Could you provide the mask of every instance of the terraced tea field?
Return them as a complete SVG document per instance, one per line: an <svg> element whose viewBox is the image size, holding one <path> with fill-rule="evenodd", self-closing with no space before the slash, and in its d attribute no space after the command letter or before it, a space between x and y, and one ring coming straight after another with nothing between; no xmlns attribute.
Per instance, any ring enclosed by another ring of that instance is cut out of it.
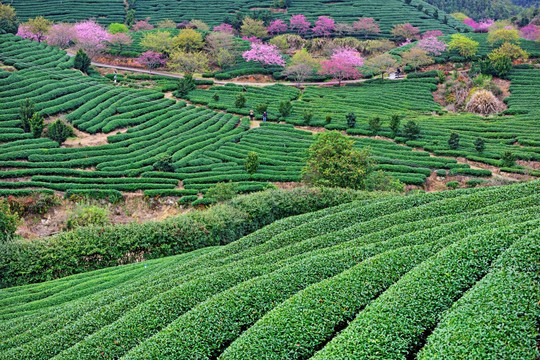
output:
<svg viewBox="0 0 540 360"><path fill-rule="evenodd" d="M311 1L303 0L297 0L292 2L286 14L278 12L273 15L287 20L291 14L304 13L312 22L318 17L331 15L336 21L352 23L360 17L372 17L380 23L383 35L388 36L393 25L409 22L423 31L434 30L441 30L446 34L453 34L457 29L465 29L465 25L433 6L421 0L412 0L410 4L400 0L350 0L330 3L322 0ZM248 12L253 9L269 9L273 3L256 0L228 0L220 1L174 0L136 0L134 7L137 19L143 19L149 17L152 23L156 23L161 20L171 19L177 22L197 19L207 22L210 26L218 25L228 16L232 16L236 11ZM103 1L85 0L80 1L64 0L55 0L44 3L38 0L13 0L11 2L23 20L40 15L58 21L73 22L95 16L100 23L124 22L125 16L124 4L122 0Z"/></svg>
<svg viewBox="0 0 540 360"><path fill-rule="evenodd" d="M95 271L48 282L0 290L0 350L0 359L95 359L99 358L146 359L405 359L535 359L539 355L536 341L539 313L537 305L540 246L540 182L512 186L362 200L278 221L229 245L207 248L177 256Z"/></svg>

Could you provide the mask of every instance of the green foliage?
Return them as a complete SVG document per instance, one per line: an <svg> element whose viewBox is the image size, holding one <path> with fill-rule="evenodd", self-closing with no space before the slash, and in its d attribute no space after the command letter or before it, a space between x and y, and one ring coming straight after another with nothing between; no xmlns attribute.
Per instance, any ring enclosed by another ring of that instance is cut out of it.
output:
<svg viewBox="0 0 540 360"><path fill-rule="evenodd" d="M502 78L506 78L510 73L512 69L512 60L508 57L504 56L502 57L498 57L497 59L493 60L490 61L491 65L491 69L492 68L495 75Z"/></svg>
<svg viewBox="0 0 540 360"><path fill-rule="evenodd" d="M175 95L178 97L184 97L190 93L188 92L190 92L196 89L196 85L192 73L187 73L184 77L180 79L178 83L178 87L177 91ZM214 100L216 101L220 100L218 96L218 100Z"/></svg>
<svg viewBox="0 0 540 360"><path fill-rule="evenodd" d="M456 150L459 148L460 142L460 137L458 133L452 132L448 140L448 144L451 150Z"/></svg>
<svg viewBox="0 0 540 360"><path fill-rule="evenodd" d="M257 153L252 151L250 151L244 162L244 165L247 172L251 175L255 174L256 173L258 169L260 164L259 161L259 157Z"/></svg>
<svg viewBox="0 0 540 360"><path fill-rule="evenodd" d="M373 134L377 134L382 125L381 120L379 116L375 116L369 119L369 126L373 133Z"/></svg>
<svg viewBox="0 0 540 360"><path fill-rule="evenodd" d="M477 152L482 153L485 149L485 140L481 137L477 137L474 143L475 148Z"/></svg>
<svg viewBox="0 0 540 360"><path fill-rule="evenodd" d="M436 175L440 177L446 177L447 173L447 171L443 169L440 169L436 171Z"/></svg>
<svg viewBox="0 0 540 360"><path fill-rule="evenodd" d="M446 186L450 189L456 189L460 187L460 186L459 182L455 181L451 181L447 183L446 182Z"/></svg>
<svg viewBox="0 0 540 360"><path fill-rule="evenodd" d="M89 56L81 49L76 53L74 61L74 68L79 70L83 72L84 73L88 74L89 69L91 64L91 60Z"/></svg>
<svg viewBox="0 0 540 360"><path fill-rule="evenodd" d="M167 154L162 154L153 165L154 170L164 172L174 172L174 168L172 165L172 159L171 155Z"/></svg>
<svg viewBox="0 0 540 360"><path fill-rule="evenodd" d="M420 128L418 124L414 121L413 120L409 120L405 125L403 129L404 135L408 140L413 140L415 139L419 136L420 132Z"/></svg>
<svg viewBox="0 0 540 360"><path fill-rule="evenodd" d="M30 132L31 130L30 121L35 112L33 102L29 99L27 98L22 102L19 113L19 117L21 121L23 126L23 130L26 132Z"/></svg>
<svg viewBox="0 0 540 360"><path fill-rule="evenodd" d="M34 113L30 119L29 123L30 127L30 129L34 138L38 138L41 137L43 130L45 126L44 124L44 120L43 115L42 117L40 113Z"/></svg>
<svg viewBox="0 0 540 360"><path fill-rule="evenodd" d="M373 168L373 161L368 150L357 151L353 147L353 141L344 136L338 132L333 131L319 134L316 140L309 148L306 165L302 170L303 179L308 184L316 186L325 186L358 189L365 189L367 186L367 179Z"/></svg>
<svg viewBox="0 0 540 360"><path fill-rule="evenodd" d="M239 109L243 108L245 105L247 100L244 94L238 94L235 101L235 107Z"/></svg>
<svg viewBox="0 0 540 360"><path fill-rule="evenodd" d="M110 223L108 210L105 208L93 205L79 205L73 212L69 217L66 223L66 230L72 230L80 227L95 226L104 226Z"/></svg>
<svg viewBox="0 0 540 360"><path fill-rule="evenodd" d="M129 28L125 24L117 23L113 23L109 25L108 31L110 34L125 33L129 32Z"/></svg>
<svg viewBox="0 0 540 360"><path fill-rule="evenodd" d="M303 115L304 123L305 125L309 125L314 115L312 111L305 109L304 110Z"/></svg>
<svg viewBox="0 0 540 360"><path fill-rule="evenodd" d="M68 139L67 138L75 136L72 126L66 125L62 120L58 120L53 123L48 125L48 131L47 135L50 139L61 144Z"/></svg>
<svg viewBox="0 0 540 360"><path fill-rule="evenodd" d="M353 113L355 112L351 112L346 115L347 127L350 128L355 128L356 124L356 115Z"/></svg>
<svg viewBox="0 0 540 360"><path fill-rule="evenodd" d="M279 106L278 110L281 117L283 119L290 115L292 108L293 107L291 102L289 101L281 101L279 105Z"/></svg>
<svg viewBox="0 0 540 360"><path fill-rule="evenodd" d="M218 102L220 99L220 97L218 93L214 93L212 97L212 99L216 102Z"/></svg>
<svg viewBox="0 0 540 360"><path fill-rule="evenodd" d="M231 199L238 195L237 184L233 183L218 183L213 187L209 188L205 196L206 197L214 200L220 202L226 201Z"/></svg>
<svg viewBox="0 0 540 360"><path fill-rule="evenodd" d="M268 108L268 103L259 103L261 104L257 104L257 107L256 105L255 109L259 114L263 114Z"/></svg>
<svg viewBox="0 0 540 360"><path fill-rule="evenodd" d="M399 130L401 119L400 115L396 113L392 114L392 115L390 119L390 123L389 125L391 130L394 137L399 133Z"/></svg>
<svg viewBox="0 0 540 360"><path fill-rule="evenodd" d="M517 159L517 157L513 152L509 151L505 151L502 156L501 158L501 162L503 167L510 167L514 166Z"/></svg>
<svg viewBox="0 0 540 360"><path fill-rule="evenodd" d="M0 199L0 243L8 241L12 239L19 224L19 218L17 213L12 212L9 205L7 201Z"/></svg>

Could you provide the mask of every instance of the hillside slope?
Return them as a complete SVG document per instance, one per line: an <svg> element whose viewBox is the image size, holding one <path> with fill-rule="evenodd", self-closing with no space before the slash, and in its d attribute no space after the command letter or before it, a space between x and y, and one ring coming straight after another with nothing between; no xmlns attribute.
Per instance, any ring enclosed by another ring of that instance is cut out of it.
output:
<svg viewBox="0 0 540 360"><path fill-rule="evenodd" d="M46 283L0 290L0 359L97 359L102 358L147 359L379 359L534 359L539 355L535 338L540 314L537 307L540 248L540 181L505 187L359 201L279 221L226 246L208 248L178 256L83 274Z"/></svg>
<svg viewBox="0 0 540 360"><path fill-rule="evenodd" d="M409 5L403 0L348 0L336 2L330 2L322 0L295 0L285 13L281 12L276 12L274 17L287 19L293 14L303 13L314 21L319 16L330 16L341 22L354 22L360 17L373 17L380 23L382 32L388 34L394 24L409 22L425 31L438 29L447 34L454 33L456 28L466 28L463 24L431 5L421 0L413 0ZM167 0L136 0L134 7L137 19L143 19L149 17L152 24L168 18L177 22L198 19L205 21L211 26L219 24L237 11L247 12L258 9L270 9L272 1L250 0L180 0L173 1ZM84 18L95 17L100 23L124 22L125 12L123 0L99 0L97 4L95 0L50 0L46 2L38 0L13 0L12 3L22 20L39 15L58 21L74 22Z"/></svg>

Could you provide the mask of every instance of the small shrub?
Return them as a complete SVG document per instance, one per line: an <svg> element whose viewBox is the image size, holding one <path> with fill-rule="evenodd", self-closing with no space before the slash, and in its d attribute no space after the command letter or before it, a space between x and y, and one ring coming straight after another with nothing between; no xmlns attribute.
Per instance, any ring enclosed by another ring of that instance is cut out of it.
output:
<svg viewBox="0 0 540 360"><path fill-rule="evenodd" d="M190 204L197 200L199 196L195 195L187 195L189 196L184 196L179 199L177 203L181 206L185 206Z"/></svg>
<svg viewBox="0 0 540 360"><path fill-rule="evenodd" d="M411 140L413 140L417 138L420 133L420 129L417 123L412 120L409 120L405 125L403 129L404 133L406 139Z"/></svg>
<svg viewBox="0 0 540 360"><path fill-rule="evenodd" d="M239 94L236 99L235 102L235 107L239 109L243 108L245 105L247 100L245 96L243 94Z"/></svg>
<svg viewBox="0 0 540 360"><path fill-rule="evenodd" d="M486 180L478 179L471 179L466 182L466 186L469 188L473 188L478 186L486 182L484 181Z"/></svg>
<svg viewBox="0 0 540 360"><path fill-rule="evenodd" d="M259 158L257 153L252 151L253 152L249 152L249 153L245 160L245 167L247 172L251 175L255 174L257 172L259 165Z"/></svg>
<svg viewBox="0 0 540 360"><path fill-rule="evenodd" d="M289 101L282 101L281 103L280 101L279 109L278 109L282 119L286 117L291 113L292 109L292 103Z"/></svg>
<svg viewBox="0 0 540 360"><path fill-rule="evenodd" d="M12 212L8 203L4 200L0 200L0 243L8 241L12 239L19 224L19 217L16 213Z"/></svg>
<svg viewBox="0 0 540 360"><path fill-rule="evenodd" d="M215 102L218 102L220 99L220 97L218 93L214 93L212 97Z"/></svg>
<svg viewBox="0 0 540 360"><path fill-rule="evenodd" d="M355 116L354 112L350 112L350 113L346 115L346 119L348 128L355 128L356 124L356 114Z"/></svg>
<svg viewBox="0 0 540 360"><path fill-rule="evenodd" d="M53 123L48 126L48 132L47 136L52 140L57 142L61 144L67 140L67 138L72 137L75 135L74 131L72 127L67 125L61 120L57 120L57 121Z"/></svg>
<svg viewBox="0 0 540 360"><path fill-rule="evenodd" d="M474 145L477 152L482 153L485 149L485 141L483 138L479 137L475 140Z"/></svg>
<svg viewBox="0 0 540 360"><path fill-rule="evenodd" d="M501 158L502 166L505 167L510 167L514 166L517 159L517 156L513 153L510 151L505 151L502 157Z"/></svg>
<svg viewBox="0 0 540 360"><path fill-rule="evenodd" d="M305 109L303 113L304 124L307 125L310 123L314 115L312 111Z"/></svg>
<svg viewBox="0 0 540 360"><path fill-rule="evenodd" d="M171 155L167 154L162 154L158 159L153 165L153 167L156 171L167 172L174 172L174 168L172 165L172 159Z"/></svg>
<svg viewBox="0 0 540 360"><path fill-rule="evenodd" d="M325 121L328 126L331 122L332 120L332 117L328 115L327 117L326 115Z"/></svg>
<svg viewBox="0 0 540 360"><path fill-rule="evenodd" d="M108 210L105 208L89 205L79 205L73 212L69 218L66 224L66 229L70 230L81 227L92 226L103 226L107 225L111 222L108 217Z"/></svg>
<svg viewBox="0 0 540 360"><path fill-rule="evenodd" d="M448 141L448 144L451 150L456 150L459 148L460 142L460 138L459 134L455 133L456 132L451 132L450 137Z"/></svg>
<svg viewBox="0 0 540 360"><path fill-rule="evenodd" d="M369 121L369 126L370 128L373 132L373 134L377 134L381 126L381 121L380 117L376 116L374 117L372 117Z"/></svg>
<svg viewBox="0 0 540 360"><path fill-rule="evenodd" d="M234 197L238 194L237 183L219 183L212 187L206 192L206 197L220 202L232 199Z"/></svg>
<svg viewBox="0 0 540 360"><path fill-rule="evenodd" d="M460 187L460 185L458 181L451 181L446 184L446 186L450 189L456 189Z"/></svg>
<svg viewBox="0 0 540 360"><path fill-rule="evenodd" d="M440 177L446 177L447 173L447 171L443 169L440 169L436 171L436 175Z"/></svg>
<svg viewBox="0 0 540 360"><path fill-rule="evenodd" d="M268 108L268 104L266 103L261 103L257 105L255 109L259 114L263 114Z"/></svg>

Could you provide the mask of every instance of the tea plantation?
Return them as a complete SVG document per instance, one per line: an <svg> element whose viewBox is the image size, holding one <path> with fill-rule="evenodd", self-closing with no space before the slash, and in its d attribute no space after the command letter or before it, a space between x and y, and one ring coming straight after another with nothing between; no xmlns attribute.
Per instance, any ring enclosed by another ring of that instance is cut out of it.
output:
<svg viewBox="0 0 540 360"><path fill-rule="evenodd" d="M392 197L372 197L277 221L228 245L210 247L176 256L84 273L52 281L0 290L0 359L303 359L536 359L539 355L537 347L539 259L540 255L540 182L510 186Z"/></svg>

